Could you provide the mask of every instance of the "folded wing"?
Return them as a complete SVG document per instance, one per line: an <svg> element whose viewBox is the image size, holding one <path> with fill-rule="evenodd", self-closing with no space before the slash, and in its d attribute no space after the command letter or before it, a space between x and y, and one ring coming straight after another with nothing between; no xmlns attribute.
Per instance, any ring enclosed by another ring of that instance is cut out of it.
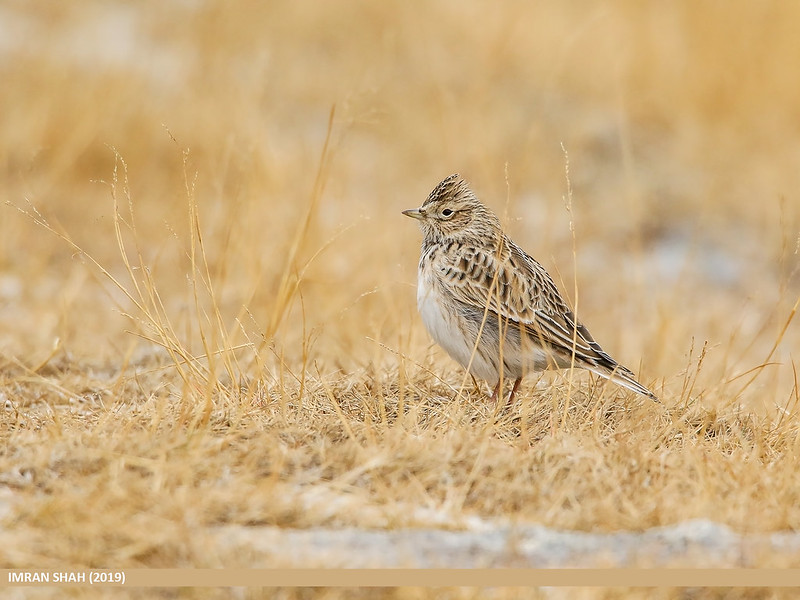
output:
<svg viewBox="0 0 800 600"><path fill-rule="evenodd" d="M575 366L588 369L639 393L655 399L653 394L635 380L632 372L617 363L593 338L586 327L579 322L559 292L553 280L542 266L513 243L506 239L502 247L492 251L476 248L442 256L442 274L450 283L457 299L469 306L488 311L510 327L517 327L534 342L553 355L555 364L570 364L574 351Z"/></svg>

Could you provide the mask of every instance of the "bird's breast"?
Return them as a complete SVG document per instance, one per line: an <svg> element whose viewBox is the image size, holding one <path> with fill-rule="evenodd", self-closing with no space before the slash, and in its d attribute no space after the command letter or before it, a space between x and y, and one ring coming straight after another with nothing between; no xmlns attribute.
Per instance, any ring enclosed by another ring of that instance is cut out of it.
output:
<svg viewBox="0 0 800 600"><path fill-rule="evenodd" d="M463 367L470 365L470 371L481 378L494 381L497 371L496 365L491 361L486 361L480 352L475 352L476 334L474 324L466 323L466 317L460 314L453 300L443 291L432 270L420 269L417 294L418 309L425 325L432 338L457 362Z"/></svg>

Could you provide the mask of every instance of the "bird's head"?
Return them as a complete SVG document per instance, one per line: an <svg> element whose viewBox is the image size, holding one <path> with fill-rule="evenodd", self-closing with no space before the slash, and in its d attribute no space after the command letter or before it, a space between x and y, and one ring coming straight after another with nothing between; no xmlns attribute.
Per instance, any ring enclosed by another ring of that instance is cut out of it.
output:
<svg viewBox="0 0 800 600"><path fill-rule="evenodd" d="M421 207L403 211L404 215L417 219L426 239L451 239L463 237L493 237L500 228L499 220L488 208L483 205L469 187L466 181L457 174L453 174L442 181L435 187Z"/></svg>

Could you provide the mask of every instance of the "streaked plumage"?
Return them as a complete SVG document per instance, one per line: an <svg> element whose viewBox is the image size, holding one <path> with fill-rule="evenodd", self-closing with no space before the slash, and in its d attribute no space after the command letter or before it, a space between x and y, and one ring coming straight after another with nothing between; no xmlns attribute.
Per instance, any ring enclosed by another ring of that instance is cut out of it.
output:
<svg viewBox="0 0 800 600"><path fill-rule="evenodd" d="M418 308L430 334L457 362L472 374L495 385L493 398L497 397L502 380L515 380L509 403L526 373L551 368L569 368L574 347L574 365L594 372L640 394L656 400L656 396L636 380L632 372L619 364L601 348L588 331L575 317L546 270L504 234L497 216L481 203L462 178L455 174L444 180L433 190L420 208L404 211L405 215L418 219L424 235L419 265Z"/></svg>

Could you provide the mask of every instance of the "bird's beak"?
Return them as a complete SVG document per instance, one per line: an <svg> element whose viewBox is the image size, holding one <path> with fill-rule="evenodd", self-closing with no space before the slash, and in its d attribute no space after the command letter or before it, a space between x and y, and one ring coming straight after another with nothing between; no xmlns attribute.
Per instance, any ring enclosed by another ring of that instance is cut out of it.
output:
<svg viewBox="0 0 800 600"><path fill-rule="evenodd" d="M417 208L418 209L411 209L402 211L402 214L415 219L423 219L425 215L424 214L421 209Z"/></svg>

